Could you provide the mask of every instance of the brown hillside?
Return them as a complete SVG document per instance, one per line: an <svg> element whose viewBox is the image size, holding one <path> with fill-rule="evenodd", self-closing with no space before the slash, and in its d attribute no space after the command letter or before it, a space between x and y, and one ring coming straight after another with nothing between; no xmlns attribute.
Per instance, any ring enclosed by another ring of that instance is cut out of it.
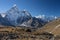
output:
<svg viewBox="0 0 60 40"><path fill-rule="evenodd" d="M54 20L51 22L50 22L43 27L38 29L35 33L47 32L57 35L59 35L60 33L60 18L55 20Z"/></svg>

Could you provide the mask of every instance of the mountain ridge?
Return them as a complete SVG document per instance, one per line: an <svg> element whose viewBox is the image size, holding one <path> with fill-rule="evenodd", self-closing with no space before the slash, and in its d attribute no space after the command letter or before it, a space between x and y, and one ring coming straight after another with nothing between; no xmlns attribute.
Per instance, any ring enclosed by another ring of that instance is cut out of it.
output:
<svg viewBox="0 0 60 40"><path fill-rule="evenodd" d="M16 5L15 4L12 8L7 11L8 12L2 13L0 14L4 21L5 17L7 22L8 20L8 22L4 24L11 24L9 26L13 25L13 26L17 27L15 26L21 26L32 27L39 28L43 26L47 23L48 23L48 20L45 21L45 18L44 20L40 18L32 17L32 16L29 12L25 10L21 11L18 9Z"/></svg>

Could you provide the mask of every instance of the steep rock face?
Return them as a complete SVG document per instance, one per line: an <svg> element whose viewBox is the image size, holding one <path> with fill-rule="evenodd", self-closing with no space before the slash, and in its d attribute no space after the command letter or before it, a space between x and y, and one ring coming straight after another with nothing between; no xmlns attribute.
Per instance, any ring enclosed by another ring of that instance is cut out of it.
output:
<svg viewBox="0 0 60 40"><path fill-rule="evenodd" d="M18 8L15 6L13 7L9 10L6 12L8 20L10 20L11 24L16 25L17 25L17 22L16 21L19 16L20 12Z"/></svg>
<svg viewBox="0 0 60 40"><path fill-rule="evenodd" d="M17 21L18 25L23 26L30 26L31 22L32 22L32 18L31 14L27 11L23 10L25 11L19 11L21 12L19 18L18 16Z"/></svg>
<svg viewBox="0 0 60 40"><path fill-rule="evenodd" d="M39 28L40 27L41 27L47 23L47 22L41 19L33 17L33 22L32 20L31 26Z"/></svg>
<svg viewBox="0 0 60 40"><path fill-rule="evenodd" d="M10 23L16 26L20 26L21 24L25 23L32 18L31 14L27 11L23 10L24 11L18 11L20 10L16 7L18 6L13 6L11 9L6 12L8 20L10 20ZM24 26L24 25L23 24L23 26Z"/></svg>

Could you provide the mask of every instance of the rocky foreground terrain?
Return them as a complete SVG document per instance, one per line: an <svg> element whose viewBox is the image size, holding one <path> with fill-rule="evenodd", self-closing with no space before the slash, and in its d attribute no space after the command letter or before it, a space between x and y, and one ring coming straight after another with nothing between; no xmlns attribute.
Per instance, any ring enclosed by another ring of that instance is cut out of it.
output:
<svg viewBox="0 0 60 40"><path fill-rule="evenodd" d="M0 40L60 40L60 18L55 20L51 22L50 22L43 27L41 28L36 28L24 27L18 27L6 26L2 26L1 24L0 29Z"/></svg>
<svg viewBox="0 0 60 40"><path fill-rule="evenodd" d="M47 32L34 33L36 32L36 29L34 29L34 30L30 28L31 29L27 28L23 29L24 28L16 27L17 28L11 27L0 27L0 40L60 40L60 36L59 35L55 36L53 36L55 35ZM32 32L32 30L33 30L33 31Z"/></svg>
<svg viewBox="0 0 60 40"><path fill-rule="evenodd" d="M48 40L53 38L53 35L48 33L43 33L37 34L39 33L35 34L29 29L25 29L17 28L7 27L3 28L5 27L1 27L0 30L0 40Z"/></svg>

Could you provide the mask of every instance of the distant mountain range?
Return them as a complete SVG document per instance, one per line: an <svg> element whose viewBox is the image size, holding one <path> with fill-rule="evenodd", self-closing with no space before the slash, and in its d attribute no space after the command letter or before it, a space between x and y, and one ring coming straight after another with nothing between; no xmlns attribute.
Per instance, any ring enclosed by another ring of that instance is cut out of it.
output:
<svg viewBox="0 0 60 40"><path fill-rule="evenodd" d="M51 17L43 19L42 18L32 17L30 13L29 12L25 10L21 11L18 9L16 5L11 8L11 9L4 13L0 13L0 23L1 25L10 26L16 26L14 27L19 26L20 26L33 27L34 28L41 27L50 21L56 18L51 18Z"/></svg>

